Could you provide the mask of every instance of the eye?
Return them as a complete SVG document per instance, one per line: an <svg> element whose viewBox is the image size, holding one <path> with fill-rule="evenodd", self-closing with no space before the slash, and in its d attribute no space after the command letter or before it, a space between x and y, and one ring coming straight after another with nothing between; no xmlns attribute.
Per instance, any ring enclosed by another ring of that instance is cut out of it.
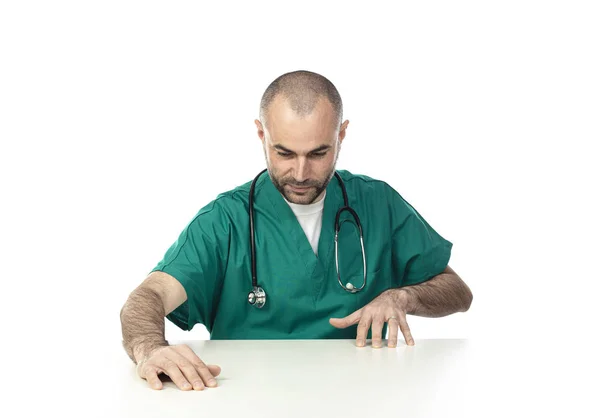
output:
<svg viewBox="0 0 600 418"><path fill-rule="evenodd" d="M286 157L290 157L292 154L288 152L282 152L278 151L277 153L279 156Z"/></svg>
<svg viewBox="0 0 600 418"><path fill-rule="evenodd" d="M314 158L321 158L325 156L327 152L322 152L318 153L315 153L311 154L311 157Z"/></svg>

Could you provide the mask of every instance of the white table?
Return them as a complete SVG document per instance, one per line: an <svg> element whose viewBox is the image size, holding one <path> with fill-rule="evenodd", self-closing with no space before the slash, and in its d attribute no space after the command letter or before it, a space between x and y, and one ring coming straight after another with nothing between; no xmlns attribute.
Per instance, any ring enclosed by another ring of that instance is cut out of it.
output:
<svg viewBox="0 0 600 418"><path fill-rule="evenodd" d="M354 340L268 340L264 341L191 341L187 342L205 362L222 366L222 372L218 379L219 386L201 391L181 391L171 381L165 382L162 391L151 390L145 381L137 377L133 365L123 352L114 367L115 372L111 384L117 387L118 401L111 405L104 405L106 416L177 417L231 416L250 417L363 416L386 414L409 416L447 416L464 410L466 397L464 390L468 375L467 364L468 342L464 340L417 340L415 346L410 347L402 343L395 349L374 349L370 346L359 348L354 345Z"/></svg>
<svg viewBox="0 0 600 418"><path fill-rule="evenodd" d="M162 390L156 391L136 375L134 367L117 340L98 340L96 345L52 345L65 353L57 368L43 368L57 364L39 356L22 357L36 359L34 370L50 371L40 385L27 381L22 385L6 376L5 382L13 382L3 394L13 410L11 416L141 417L323 417L480 417L563 416L598 417L597 364L594 345L584 342L569 345L558 342L522 339L513 341L498 338L491 340L434 339L416 340L416 346L406 346L402 340L395 349L354 346L354 340L170 341L171 344L188 343L205 362L221 366L222 372L218 379L219 386L201 391L180 391L171 381L165 382Z"/></svg>

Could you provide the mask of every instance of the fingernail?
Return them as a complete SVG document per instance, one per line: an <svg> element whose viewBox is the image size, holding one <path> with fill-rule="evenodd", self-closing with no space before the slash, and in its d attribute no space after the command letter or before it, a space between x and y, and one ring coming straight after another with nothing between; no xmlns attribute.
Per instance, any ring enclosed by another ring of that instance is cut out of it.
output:
<svg viewBox="0 0 600 418"><path fill-rule="evenodd" d="M357 342L357 346L361 347L365 345L365 341L363 340L358 340Z"/></svg>
<svg viewBox="0 0 600 418"><path fill-rule="evenodd" d="M188 389L192 386L188 383L184 383L183 386L184 389Z"/></svg>
<svg viewBox="0 0 600 418"><path fill-rule="evenodd" d="M376 343L371 346L374 348L378 348L382 347L378 344Z"/></svg>
<svg viewBox="0 0 600 418"><path fill-rule="evenodd" d="M217 382L215 381L217 380L211 379L208 381L208 385L211 386L216 386Z"/></svg>
<svg viewBox="0 0 600 418"><path fill-rule="evenodd" d="M157 382L157 383L154 384L154 388L159 389L161 386L161 384Z"/></svg>
<svg viewBox="0 0 600 418"><path fill-rule="evenodd" d="M196 381L195 383L194 381L193 387L194 385L194 389L198 390L202 390L203 389L203 385L200 381Z"/></svg>

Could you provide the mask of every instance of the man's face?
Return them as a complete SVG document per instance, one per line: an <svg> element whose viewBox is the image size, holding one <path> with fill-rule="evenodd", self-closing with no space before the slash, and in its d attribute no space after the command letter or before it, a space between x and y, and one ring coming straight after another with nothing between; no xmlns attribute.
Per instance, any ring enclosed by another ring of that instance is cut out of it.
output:
<svg viewBox="0 0 600 418"><path fill-rule="evenodd" d="M310 115L302 117L296 114L281 96L277 96L272 102L268 112L266 126L259 121L255 121L265 154L269 174L275 186L289 202L299 204L310 204L321 199L324 191L334 174L341 143L344 138L348 120L338 127L333 108L327 99L321 98Z"/></svg>

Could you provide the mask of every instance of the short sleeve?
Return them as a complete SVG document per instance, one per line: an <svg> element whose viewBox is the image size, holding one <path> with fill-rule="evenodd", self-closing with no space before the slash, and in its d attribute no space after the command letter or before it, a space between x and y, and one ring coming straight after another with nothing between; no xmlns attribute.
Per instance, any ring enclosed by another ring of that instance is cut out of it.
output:
<svg viewBox="0 0 600 418"><path fill-rule="evenodd" d="M398 287L419 284L443 272L447 266L450 259L453 244L438 234L416 210L394 190L390 187L389 193L391 213L392 231L392 247L394 271L393 286Z"/></svg>
<svg viewBox="0 0 600 418"><path fill-rule="evenodd" d="M229 241L229 222L217 203L214 201L202 208L183 230L177 239L166 252L163 258L152 271L162 271L176 278L183 286L187 295L187 300L167 316L169 320L183 330L190 330L198 323L205 325L210 333L214 317L214 310L218 304L217 300L228 255Z"/></svg>

